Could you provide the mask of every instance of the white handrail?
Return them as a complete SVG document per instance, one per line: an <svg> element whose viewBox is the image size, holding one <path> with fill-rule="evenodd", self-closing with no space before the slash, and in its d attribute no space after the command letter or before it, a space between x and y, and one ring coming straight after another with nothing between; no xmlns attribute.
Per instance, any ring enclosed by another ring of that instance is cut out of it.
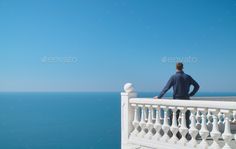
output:
<svg viewBox="0 0 236 149"><path fill-rule="evenodd" d="M217 109L232 110L236 110L236 102L228 101L213 101L195 100L179 100L161 99L143 98L131 98L129 102L132 104L144 104L155 105L172 106L184 107L195 108L195 107L202 108L212 108ZM235 98L236 100L236 97Z"/></svg>

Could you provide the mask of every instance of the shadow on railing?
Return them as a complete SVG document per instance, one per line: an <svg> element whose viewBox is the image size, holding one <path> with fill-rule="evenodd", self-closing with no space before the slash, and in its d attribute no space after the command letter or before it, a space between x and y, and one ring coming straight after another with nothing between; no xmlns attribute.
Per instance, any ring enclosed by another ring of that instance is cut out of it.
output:
<svg viewBox="0 0 236 149"><path fill-rule="evenodd" d="M230 149L236 148L236 143L235 141L236 137L235 133L236 127L236 102L216 101L188 100L171 100L159 99L155 100L151 98L137 98L137 95L134 91L133 85L129 83L124 86L125 92L121 94L121 101L122 145L123 149L127 148L130 146L134 148L137 146L162 149L178 148L185 149L194 148L205 149L209 148L214 149ZM200 99L206 99L208 98L202 97Z"/></svg>

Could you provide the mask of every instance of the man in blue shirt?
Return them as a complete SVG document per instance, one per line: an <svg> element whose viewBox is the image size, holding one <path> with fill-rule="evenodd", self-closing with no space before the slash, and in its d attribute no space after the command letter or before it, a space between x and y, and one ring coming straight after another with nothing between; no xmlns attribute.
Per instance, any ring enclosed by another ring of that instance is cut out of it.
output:
<svg viewBox="0 0 236 149"><path fill-rule="evenodd" d="M172 75L171 77L164 88L159 95L158 98L162 98L167 91L172 87L173 87L173 99L181 99L185 100L190 99L190 97L195 95L195 94L199 89L200 86L199 85L191 76L184 73L183 70L183 63L177 63L176 66L176 74ZM189 93L191 84L195 88Z"/></svg>
<svg viewBox="0 0 236 149"><path fill-rule="evenodd" d="M183 71L183 63L177 63L176 66L176 74L172 75L171 77L164 88L161 92L158 97L154 97L155 99L160 98L162 98L167 91L172 87L173 87L173 99L184 100L189 100L191 96L194 96L199 89L200 87L198 83L189 75L185 74ZM190 111L187 111L186 114L186 120L187 126L189 129L190 119L189 121ZM190 88L191 84L194 87L192 91L190 93ZM180 111L178 110L176 114L177 114L177 119L179 116ZM172 123L172 118L170 118L170 122ZM176 135L179 137L179 134Z"/></svg>

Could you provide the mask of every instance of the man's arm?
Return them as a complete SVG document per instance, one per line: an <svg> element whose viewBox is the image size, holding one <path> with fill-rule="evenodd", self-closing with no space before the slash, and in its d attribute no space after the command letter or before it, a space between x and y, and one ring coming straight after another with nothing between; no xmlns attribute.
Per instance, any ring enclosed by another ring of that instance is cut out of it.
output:
<svg viewBox="0 0 236 149"><path fill-rule="evenodd" d="M195 86L194 87L193 91L188 95L190 96L194 96L196 94L200 87L198 83L191 77L190 78L191 80L190 81L191 85Z"/></svg>
<svg viewBox="0 0 236 149"><path fill-rule="evenodd" d="M169 80L166 85L161 92L158 97L158 98L162 98L167 91L173 86L173 81L174 83L173 75Z"/></svg>

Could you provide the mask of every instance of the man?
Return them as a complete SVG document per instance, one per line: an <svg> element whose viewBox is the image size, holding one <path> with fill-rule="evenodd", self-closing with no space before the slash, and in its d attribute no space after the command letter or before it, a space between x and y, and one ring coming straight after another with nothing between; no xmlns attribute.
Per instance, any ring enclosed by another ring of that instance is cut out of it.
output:
<svg viewBox="0 0 236 149"><path fill-rule="evenodd" d="M164 88L161 92L158 97L154 97L157 98L162 98L167 91L172 87L173 87L173 99L178 99L189 100L191 96L194 96L199 89L199 85L191 76L184 73L183 70L183 63L177 63L176 66L176 74L172 75L168 82ZM193 91L189 93L191 84L192 86L193 84L194 88Z"/></svg>
<svg viewBox="0 0 236 149"><path fill-rule="evenodd" d="M167 91L172 87L173 87L173 99L185 100L189 100L191 96L194 96L199 89L200 86L199 85L191 76L184 73L183 70L183 63L180 63L180 62L176 64L176 74L172 75L171 77L164 88L161 92L158 97L154 97L155 99L160 98L162 98ZM189 121L190 111L187 111L186 114L186 123L188 128L189 128L190 120ZM191 84L192 85L194 86L193 90L189 93ZM177 119L179 116L180 111L178 110L176 114L177 114ZM170 118L170 121L172 121L172 118Z"/></svg>

